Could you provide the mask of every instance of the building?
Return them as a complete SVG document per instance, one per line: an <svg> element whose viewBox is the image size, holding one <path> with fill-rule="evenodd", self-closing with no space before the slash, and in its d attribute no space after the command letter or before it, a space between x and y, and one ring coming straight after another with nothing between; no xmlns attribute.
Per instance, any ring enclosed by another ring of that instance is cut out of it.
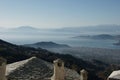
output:
<svg viewBox="0 0 120 80"><path fill-rule="evenodd" d="M116 70L118 71L113 71L110 75L107 80L120 80L120 70Z"/></svg>
<svg viewBox="0 0 120 80"><path fill-rule="evenodd" d="M51 76L51 80L65 80L65 76L64 63L61 59L56 59L58 60L53 61L54 65L54 73L52 77Z"/></svg>
<svg viewBox="0 0 120 80"><path fill-rule="evenodd" d="M84 69L80 71L81 75L80 73L80 80L87 80L88 76L88 72Z"/></svg>
<svg viewBox="0 0 120 80"><path fill-rule="evenodd" d="M6 80L5 74L6 72L6 60L5 59L0 57L0 80Z"/></svg>
<svg viewBox="0 0 120 80"><path fill-rule="evenodd" d="M79 75L76 71L69 69L65 67L64 66L64 62L60 59L58 59L52 62L55 64L50 63L35 57L34 57L21 61L10 64L9 63L6 67L6 60L2 58L0 60L0 80L87 80L87 71L83 70L81 71L81 75Z"/></svg>

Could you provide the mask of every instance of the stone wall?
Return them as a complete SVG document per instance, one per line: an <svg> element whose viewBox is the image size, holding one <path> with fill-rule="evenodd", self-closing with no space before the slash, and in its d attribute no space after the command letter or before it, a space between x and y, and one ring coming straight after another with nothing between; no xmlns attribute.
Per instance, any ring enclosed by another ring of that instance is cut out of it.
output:
<svg viewBox="0 0 120 80"><path fill-rule="evenodd" d="M0 58L0 80L6 80L5 74L6 70L6 60L2 58Z"/></svg>
<svg viewBox="0 0 120 80"><path fill-rule="evenodd" d="M58 59L54 61L54 73L51 79L52 80L64 80L65 78L64 63L62 60Z"/></svg>
<svg viewBox="0 0 120 80"><path fill-rule="evenodd" d="M80 73L80 80L87 80L88 78L88 72L87 71L83 69L83 70L80 71L81 75Z"/></svg>
<svg viewBox="0 0 120 80"><path fill-rule="evenodd" d="M80 71L80 73L79 78L73 78L75 79L69 78L70 79L66 78L66 74L67 75L64 68L64 62L62 60L58 59L54 61L54 73L52 77L51 76L51 80L87 80L88 78L88 72L85 70L84 69Z"/></svg>

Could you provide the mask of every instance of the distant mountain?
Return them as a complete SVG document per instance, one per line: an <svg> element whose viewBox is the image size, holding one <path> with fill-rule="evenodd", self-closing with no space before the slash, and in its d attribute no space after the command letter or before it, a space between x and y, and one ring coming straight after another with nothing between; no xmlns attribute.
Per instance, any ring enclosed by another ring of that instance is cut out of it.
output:
<svg viewBox="0 0 120 80"><path fill-rule="evenodd" d="M10 30L17 31L34 31L38 30L38 29L31 26L19 26L21 27L13 28Z"/></svg>
<svg viewBox="0 0 120 80"><path fill-rule="evenodd" d="M49 49L50 48L67 48L71 46L64 44L59 44L52 42L36 42L38 43L28 44L23 45L25 46L37 48Z"/></svg>
<svg viewBox="0 0 120 80"><path fill-rule="evenodd" d="M13 28L4 29L4 31L1 31L0 32L2 32L3 36L5 34L13 36L11 35L17 35L15 36L22 35L35 35L39 33L41 31L37 28L35 28L31 26L19 26L21 27Z"/></svg>
<svg viewBox="0 0 120 80"><path fill-rule="evenodd" d="M80 36L76 36L72 38L82 38L95 39L112 39L116 40L120 39L120 36L119 35L115 35L105 34L101 34L97 35L92 35Z"/></svg>
<svg viewBox="0 0 120 80"><path fill-rule="evenodd" d="M114 39L114 36L107 34L102 34L98 35L92 36L92 38L99 39Z"/></svg>
<svg viewBox="0 0 120 80"><path fill-rule="evenodd" d="M103 25L89 26L85 26L71 27L66 27L61 29L57 29L54 31L61 32L68 32L75 33L86 34L90 33L91 34L96 34L94 33L98 34L103 33L104 34L108 33L113 34L119 34L120 32L120 25L116 25L112 24L114 25L110 24L112 25Z"/></svg>
<svg viewBox="0 0 120 80"><path fill-rule="evenodd" d="M0 34L15 35L33 35L38 36L42 34L43 35L47 34L50 35L48 34L59 35L64 35L62 36L66 35L66 36L81 35L79 34L84 35L85 33L85 35L89 34L91 35L106 34L119 35L120 33L120 25L99 25L95 26L84 26L72 27L68 27L57 29L42 29L36 28L32 26L21 26L16 28L0 30Z"/></svg>
<svg viewBox="0 0 120 80"><path fill-rule="evenodd" d="M116 43L113 44L119 46L120 46L120 40Z"/></svg>
<svg viewBox="0 0 120 80"><path fill-rule="evenodd" d="M93 62L84 60L80 58L72 56L73 55L65 54L60 54L51 52L44 49L39 48L39 49L28 47L21 46L12 44L3 40L0 40L0 58L1 56L7 59L7 63L11 63L27 59L33 56L37 56L36 57L48 62L54 62L52 61L59 58L62 59L65 63L65 67L69 67L68 68L76 70L78 73L82 68L83 70L83 68L87 70L89 74L88 75L88 80L105 80L102 78L107 78L110 73L115 69L120 68L120 67L116 65L112 66L109 66L112 64L107 64L103 62L99 61L101 60L96 60L94 58ZM105 75L103 76L101 78L101 75ZM88 51L89 55L91 54ZM76 53L71 53L74 54ZM21 72L22 73L25 71ZM27 71L27 73L26 76L28 73ZM101 57L99 58L101 59ZM36 61L35 63L37 63Z"/></svg>
<svg viewBox="0 0 120 80"><path fill-rule="evenodd" d="M4 57L5 58L6 58L8 63L11 63L19 61L24 60L33 56L37 56L39 58L49 62L54 62L52 61L58 58L62 59L65 63L65 66L69 68L73 69L79 72L80 70L84 68L85 69L89 72L89 79L87 80L94 80L92 79L98 80L102 80L95 74L99 73L97 72L100 71L106 68L104 68L105 66L109 67L106 65L96 66L96 62L95 64L87 61L85 61L79 58L73 57L72 55L64 54L60 54L56 53L56 54L52 52L48 51L44 49L38 48L40 49L37 49L29 47L25 47L12 44L2 40L0 40L0 56Z"/></svg>

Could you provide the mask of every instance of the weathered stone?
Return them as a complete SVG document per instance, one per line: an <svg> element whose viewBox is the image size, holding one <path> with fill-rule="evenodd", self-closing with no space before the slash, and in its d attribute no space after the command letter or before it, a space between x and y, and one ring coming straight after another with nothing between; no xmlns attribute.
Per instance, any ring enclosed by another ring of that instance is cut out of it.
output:
<svg viewBox="0 0 120 80"><path fill-rule="evenodd" d="M54 73L52 77L51 76L51 80L64 80L65 78L64 63L61 59L58 59L54 61Z"/></svg>
<svg viewBox="0 0 120 80"><path fill-rule="evenodd" d="M7 65L7 73L8 71L7 76L8 80L52 80L50 79L54 80L52 79L57 80L80 80L80 76L76 71L69 69L65 67L64 66L64 62L62 60L58 59L54 61L54 64L47 62L43 60L39 59L35 57L32 57L32 58L18 62ZM51 79L52 74L53 76ZM14 69L11 68L15 67L14 68Z"/></svg>
<svg viewBox="0 0 120 80"><path fill-rule="evenodd" d="M80 71L81 75L80 73L80 80L87 80L88 76L88 72L84 69Z"/></svg>
<svg viewBox="0 0 120 80"><path fill-rule="evenodd" d="M5 74L6 70L6 60L4 58L0 58L0 80L6 80Z"/></svg>

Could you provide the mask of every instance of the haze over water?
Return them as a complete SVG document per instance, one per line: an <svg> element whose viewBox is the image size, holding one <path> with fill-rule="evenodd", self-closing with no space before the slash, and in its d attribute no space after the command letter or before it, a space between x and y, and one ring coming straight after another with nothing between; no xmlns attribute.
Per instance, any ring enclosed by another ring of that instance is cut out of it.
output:
<svg viewBox="0 0 120 80"><path fill-rule="evenodd" d="M91 34L95 35L98 34L107 34L111 33L115 35L119 35L120 29L120 4L120 0L18 0L0 0L0 12L1 10L0 17L0 39L2 39L19 45L24 44L33 43L43 41L52 41L58 43L64 43L73 46L88 47L92 47L111 48L119 48L119 46L116 46L112 44L118 42L115 40L102 40L82 39L84 38L77 39L71 38L73 37L86 34L86 35ZM25 26L28 25L34 27L28 29L25 27L12 30L4 30L4 28L11 29L16 28L20 26ZM86 27L86 26L88 27L84 29L80 29L76 27ZM101 26L105 24L111 25L106 27L104 25L101 29ZM37 31L33 28L37 28L41 29L41 31ZM61 30L52 31L48 31L53 29L59 29ZM93 26L97 26L95 25L100 25L96 28L91 27ZM47 31L43 30L47 28Z"/></svg>
<svg viewBox="0 0 120 80"><path fill-rule="evenodd" d="M26 31L22 30L24 31L11 30L11 31L9 30L4 33L4 32L0 34L0 38L9 42L20 45L27 44L28 44L39 42L43 42L41 41L48 42L50 41L62 44L67 44L73 47L86 47L101 48L120 49L120 46L118 46L112 44L117 42L117 40L111 40L107 39L107 40L102 39L104 40L99 39L101 40L97 39L88 39L82 38L76 39L78 38L73 38L73 37L81 35L90 35L101 34L96 32L92 33L94 32L82 31L85 33L80 32L82 33L75 32L77 33L73 32L62 31L52 30L45 30L33 31L33 28L31 33L31 31ZM105 32L101 32L102 35ZM113 34L112 32L108 34Z"/></svg>

